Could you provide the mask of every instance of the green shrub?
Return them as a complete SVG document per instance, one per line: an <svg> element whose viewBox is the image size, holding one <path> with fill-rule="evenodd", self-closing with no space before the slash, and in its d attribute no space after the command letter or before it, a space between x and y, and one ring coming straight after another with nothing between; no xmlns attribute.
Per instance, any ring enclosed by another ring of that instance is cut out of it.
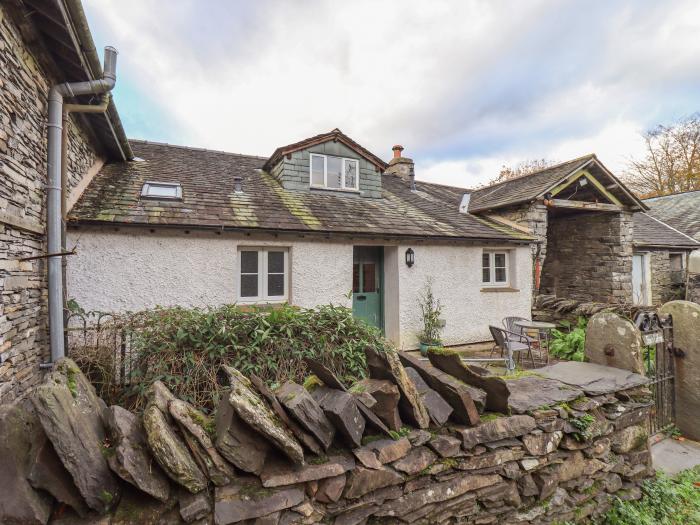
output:
<svg viewBox="0 0 700 525"><path fill-rule="evenodd" d="M150 310L129 315L128 321L118 320L132 332L131 359L127 377L129 384L124 387L114 387L117 382L114 377L104 377L95 383L113 386L108 391L99 394L113 397L106 400L136 409L143 407L143 394L154 380L161 380L180 398L190 402L208 414L215 408L221 388L218 376L222 364L237 367L245 376L254 373L273 386L289 379L302 383L307 373L303 357L316 357L349 384L366 375L365 348L370 347L383 351L389 346L378 330L353 317L350 309L331 305L310 309L295 308L287 305L274 309L242 309L233 305L207 309L174 307ZM105 361L102 350L97 356L93 350L73 347L71 353L81 367L91 370L99 369L91 364L94 359ZM101 375L117 373L104 366L99 368ZM117 348L107 346L105 352L117 353Z"/></svg>
<svg viewBox="0 0 700 525"><path fill-rule="evenodd" d="M670 478L662 473L658 473L655 479L645 481L642 485L642 499L635 501L626 501L616 500L613 508L608 512L603 521L604 525L683 525L700 523L700 465L692 469L685 470L674 478Z"/></svg>
<svg viewBox="0 0 700 525"><path fill-rule="evenodd" d="M570 327L570 332L563 332L559 330L552 330L550 345L550 354L561 359L575 361L584 361L585 332L587 323L585 318L579 317L576 327ZM561 323L566 325L568 323Z"/></svg>

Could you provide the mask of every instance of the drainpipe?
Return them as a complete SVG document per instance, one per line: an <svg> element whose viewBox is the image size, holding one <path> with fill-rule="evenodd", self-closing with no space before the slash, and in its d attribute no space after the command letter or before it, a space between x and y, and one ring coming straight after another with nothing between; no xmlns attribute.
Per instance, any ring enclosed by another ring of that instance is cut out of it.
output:
<svg viewBox="0 0 700 525"><path fill-rule="evenodd" d="M51 358L52 363L65 356L63 310L63 280L60 254L62 243L62 157L63 98L81 95L106 93L112 90L116 82L116 69L117 49L107 46L105 50L103 79L92 80L54 85L49 92L48 103L48 157L47 161L48 169L47 202L48 285L49 319Z"/></svg>

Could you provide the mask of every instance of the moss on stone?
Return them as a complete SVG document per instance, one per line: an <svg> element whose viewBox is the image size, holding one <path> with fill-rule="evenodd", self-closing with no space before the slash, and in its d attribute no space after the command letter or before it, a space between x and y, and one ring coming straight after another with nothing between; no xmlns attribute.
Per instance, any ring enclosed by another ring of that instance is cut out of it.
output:
<svg viewBox="0 0 700 525"><path fill-rule="evenodd" d="M313 392L317 388L322 386L325 384L314 374L306 377L303 383L303 387L309 392Z"/></svg>

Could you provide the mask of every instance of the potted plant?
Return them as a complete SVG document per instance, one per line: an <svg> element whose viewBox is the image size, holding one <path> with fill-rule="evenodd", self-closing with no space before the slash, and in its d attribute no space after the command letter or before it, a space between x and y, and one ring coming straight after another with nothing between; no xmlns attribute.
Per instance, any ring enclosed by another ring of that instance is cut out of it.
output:
<svg viewBox="0 0 700 525"><path fill-rule="evenodd" d="M442 311L442 306L440 300L435 298L432 289L432 283L429 279L419 297L419 306L421 310L423 325L423 330L418 334L421 354L425 356L430 348L441 346L440 333L444 324L440 318Z"/></svg>

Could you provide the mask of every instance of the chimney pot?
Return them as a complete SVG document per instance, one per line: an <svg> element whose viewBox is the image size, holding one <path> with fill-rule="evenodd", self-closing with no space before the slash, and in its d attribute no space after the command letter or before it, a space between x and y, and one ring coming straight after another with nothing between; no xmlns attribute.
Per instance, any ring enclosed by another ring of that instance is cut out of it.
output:
<svg viewBox="0 0 700 525"><path fill-rule="evenodd" d="M402 156L402 152L404 149L404 147L400 145L394 145L392 148L393 154L393 158L398 158Z"/></svg>

